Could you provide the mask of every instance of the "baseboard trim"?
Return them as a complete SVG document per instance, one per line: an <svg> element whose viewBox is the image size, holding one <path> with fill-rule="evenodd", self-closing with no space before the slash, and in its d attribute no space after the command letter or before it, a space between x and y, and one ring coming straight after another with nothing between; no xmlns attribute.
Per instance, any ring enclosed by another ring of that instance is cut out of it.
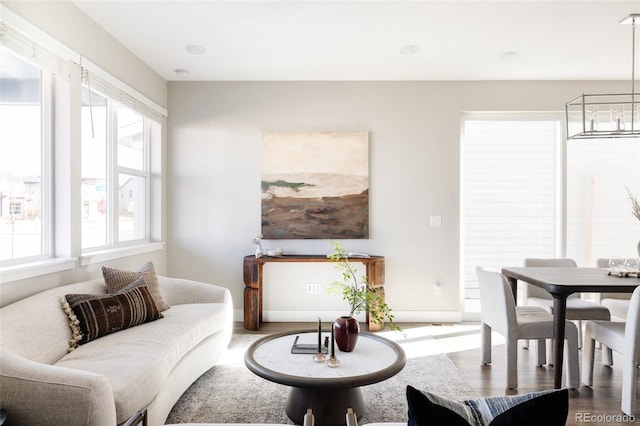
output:
<svg viewBox="0 0 640 426"><path fill-rule="evenodd" d="M342 311L263 311L263 322L307 322L311 323L316 322L319 317L326 323L345 314L346 313ZM462 314L458 311L399 311L393 310L394 322L426 322L424 323L442 322L457 323L462 322ZM244 315L243 310L234 310L234 321L243 321ZM364 322L365 318L364 313L356 316L359 321Z"/></svg>

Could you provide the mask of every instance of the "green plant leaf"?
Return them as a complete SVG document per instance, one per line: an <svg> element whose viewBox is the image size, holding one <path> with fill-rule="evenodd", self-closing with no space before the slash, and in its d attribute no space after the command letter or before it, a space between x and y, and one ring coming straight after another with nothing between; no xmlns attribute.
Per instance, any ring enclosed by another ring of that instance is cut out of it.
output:
<svg viewBox="0 0 640 426"><path fill-rule="evenodd" d="M348 317L364 312L368 312L370 321L382 328L387 320L390 329L400 331L402 330L394 322L394 317L392 313L392 309L386 304L384 297L384 290L370 287L369 288L367 276L363 275L358 280L358 270L349 262L347 252L341 244L334 241L330 241L333 248L333 252L329 254L329 258L342 277L342 281L335 281L330 284L328 291L333 294L338 294L349 304L349 312Z"/></svg>

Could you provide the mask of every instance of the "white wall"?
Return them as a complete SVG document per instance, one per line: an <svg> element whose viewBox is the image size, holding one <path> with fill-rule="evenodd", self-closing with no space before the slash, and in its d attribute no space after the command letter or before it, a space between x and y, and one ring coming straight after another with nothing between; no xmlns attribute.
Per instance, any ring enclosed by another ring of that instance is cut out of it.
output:
<svg viewBox="0 0 640 426"><path fill-rule="evenodd" d="M279 130L366 130L370 132L370 239L342 241L347 249L386 256L386 298L399 320L447 320L459 318L459 149L461 113L465 111L563 111L565 102L584 92L626 91L625 83L584 82L184 82L170 82L169 86L168 207L169 274L219 283L231 289L237 310L243 309L242 257L254 251L251 239L260 232L260 164L261 132ZM331 272L316 265L304 267L271 264L265 267L265 317L273 319L314 320L317 313L346 309L338 298L333 302L303 293L305 282L331 282ZM266 242L265 247L278 247L291 254L323 254L331 251L327 240L275 240ZM442 227L429 227L429 217L433 214L442 215ZM442 296L434 296L433 282L442 282Z"/></svg>

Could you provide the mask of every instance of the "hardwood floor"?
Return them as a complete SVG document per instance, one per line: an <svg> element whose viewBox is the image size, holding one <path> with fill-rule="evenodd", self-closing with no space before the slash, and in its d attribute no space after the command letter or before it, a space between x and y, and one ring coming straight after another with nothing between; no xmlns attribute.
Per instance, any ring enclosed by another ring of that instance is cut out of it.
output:
<svg viewBox="0 0 640 426"><path fill-rule="evenodd" d="M461 373L480 396L493 396L519 394L553 388L553 367L536 367L536 351L519 348L518 372L519 387L517 391L506 391L504 387L505 378L504 363L504 346L499 335L494 337L492 353L492 365L482 366L480 362L480 342L479 325L474 323L452 324L406 323L399 325L407 332L422 332L430 334L457 367ZM594 373L594 384L592 388L582 385L579 389L570 391L569 412L566 424L570 426L587 424L598 425L625 425L634 424L633 419L623 418L623 414L620 410L620 404L622 380L622 359L619 354L614 353L614 367L602 366L600 353L597 349ZM243 334L266 334L297 329L314 328L314 323L263 323L259 331L244 330L242 323L235 323L234 333ZM638 417L637 423L640 423L640 413L636 413Z"/></svg>

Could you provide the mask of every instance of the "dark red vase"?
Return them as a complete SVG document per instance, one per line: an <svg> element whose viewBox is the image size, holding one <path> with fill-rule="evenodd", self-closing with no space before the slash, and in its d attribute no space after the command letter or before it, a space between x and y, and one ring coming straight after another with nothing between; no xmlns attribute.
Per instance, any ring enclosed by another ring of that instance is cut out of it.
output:
<svg viewBox="0 0 640 426"><path fill-rule="evenodd" d="M334 336L338 349L343 352L350 352L354 350L358 337L360 329L358 321L355 318L343 316L335 320L334 327Z"/></svg>

